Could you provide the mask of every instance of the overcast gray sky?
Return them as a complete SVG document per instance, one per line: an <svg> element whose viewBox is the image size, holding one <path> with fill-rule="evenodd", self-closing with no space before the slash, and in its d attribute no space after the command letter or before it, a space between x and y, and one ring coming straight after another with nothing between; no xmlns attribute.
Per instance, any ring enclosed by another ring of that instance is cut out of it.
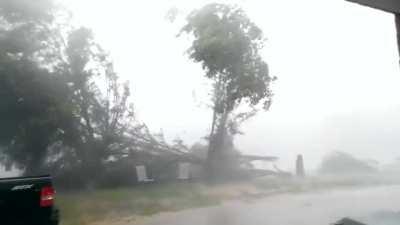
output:
<svg viewBox="0 0 400 225"><path fill-rule="evenodd" d="M389 162L399 156L396 151L400 144L397 140L400 132L400 74L395 39L394 20L392 15L339 0L262 0L223 1L235 3L244 8L248 15L264 32L268 40L263 54L270 67L271 74L279 77L273 86L275 96L270 112L262 112L243 127L245 135L237 138L236 144L245 153L280 156L283 168L292 168L297 153L304 153L306 166L315 168L323 155L332 150L340 150L359 155L363 158L375 158L384 162ZM155 131L162 128L169 140L179 136L189 143L197 141L206 134L210 124L211 112L207 107L208 86L200 66L189 61L183 51L190 45L186 37L175 38L188 12L212 1L196 0L155 0L137 1L115 0L62 0L73 11L76 22L94 29L97 38L112 55L118 72L123 80L130 80L133 91L133 100L140 119L145 122ZM176 22L171 24L163 18L170 7L177 7L180 13Z"/></svg>

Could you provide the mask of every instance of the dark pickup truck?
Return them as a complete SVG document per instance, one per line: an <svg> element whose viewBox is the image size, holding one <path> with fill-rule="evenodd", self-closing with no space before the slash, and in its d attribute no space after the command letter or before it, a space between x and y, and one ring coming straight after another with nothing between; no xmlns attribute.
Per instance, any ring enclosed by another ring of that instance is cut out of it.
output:
<svg viewBox="0 0 400 225"><path fill-rule="evenodd" d="M5 178L0 178L0 225L58 225L58 212L54 205L54 199L55 191L52 184L52 178L49 176L38 176L34 177L27 177Z"/></svg>

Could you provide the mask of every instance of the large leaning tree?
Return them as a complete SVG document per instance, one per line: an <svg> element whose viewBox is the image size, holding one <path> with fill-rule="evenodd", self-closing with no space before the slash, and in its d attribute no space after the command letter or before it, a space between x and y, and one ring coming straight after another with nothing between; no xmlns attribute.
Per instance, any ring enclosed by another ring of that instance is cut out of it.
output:
<svg viewBox="0 0 400 225"><path fill-rule="evenodd" d="M208 162L209 175L215 175L223 169L225 162L233 152L233 136L241 132L237 128L243 122L255 114L260 109L268 109L271 103L272 93L269 84L276 78L269 75L268 66L261 56L260 51L263 47L265 40L262 30L252 22L241 8L234 6L213 3L209 4L198 10L194 10L187 18L187 22L180 32L190 35L193 39L191 46L187 51L190 59L201 64L205 72L205 76L212 81L212 106L213 114L209 139ZM247 110L237 110L241 108Z"/></svg>

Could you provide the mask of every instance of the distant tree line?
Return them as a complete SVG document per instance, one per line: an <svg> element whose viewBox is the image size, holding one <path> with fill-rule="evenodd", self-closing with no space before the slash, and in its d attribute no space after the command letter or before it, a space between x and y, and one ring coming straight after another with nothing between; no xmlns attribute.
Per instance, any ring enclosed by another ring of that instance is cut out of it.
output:
<svg viewBox="0 0 400 225"><path fill-rule="evenodd" d="M335 151L325 156L320 166L319 171L320 174L331 175L343 175L366 174L376 172L378 171L377 166L374 162L369 161L360 159L348 153L343 152L339 151Z"/></svg>

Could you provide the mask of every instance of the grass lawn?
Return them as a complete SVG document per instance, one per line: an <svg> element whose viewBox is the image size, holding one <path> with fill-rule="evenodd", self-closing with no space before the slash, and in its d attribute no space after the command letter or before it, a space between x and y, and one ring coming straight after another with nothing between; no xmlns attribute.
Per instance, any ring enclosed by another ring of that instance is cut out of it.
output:
<svg viewBox="0 0 400 225"><path fill-rule="evenodd" d="M151 215L163 211L175 211L188 208L207 206L219 203L221 199L211 194L207 194L203 185L184 183L177 183L179 184L146 185L129 188L125 188L68 193L57 193L56 204L61 213L61 225L86 225L105 220L116 216L120 217L136 215Z"/></svg>

